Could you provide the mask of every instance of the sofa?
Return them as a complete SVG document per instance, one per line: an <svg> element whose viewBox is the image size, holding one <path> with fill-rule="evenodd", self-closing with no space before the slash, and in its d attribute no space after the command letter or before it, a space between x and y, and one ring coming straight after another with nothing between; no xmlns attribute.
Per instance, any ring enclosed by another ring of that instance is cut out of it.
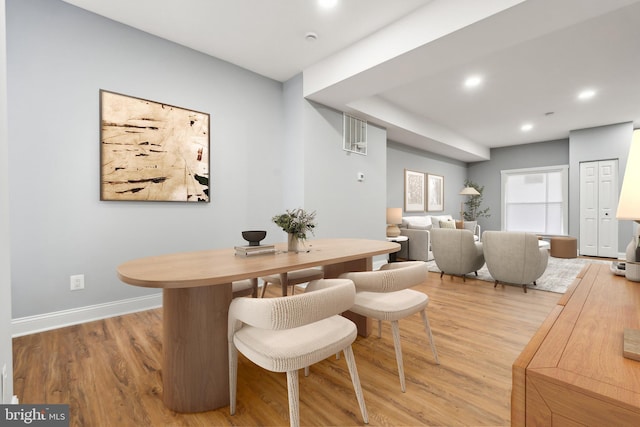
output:
<svg viewBox="0 0 640 427"><path fill-rule="evenodd" d="M408 245L403 245L397 256L404 259L425 261L429 261L434 259L431 246L431 239L430 230L443 227L448 228L456 228L462 226L462 228L470 230L474 235L475 241L480 241L481 229L476 221L466 221L463 223L457 221L450 215L415 215L413 216L403 216L402 222L399 226L401 235L409 237Z"/></svg>

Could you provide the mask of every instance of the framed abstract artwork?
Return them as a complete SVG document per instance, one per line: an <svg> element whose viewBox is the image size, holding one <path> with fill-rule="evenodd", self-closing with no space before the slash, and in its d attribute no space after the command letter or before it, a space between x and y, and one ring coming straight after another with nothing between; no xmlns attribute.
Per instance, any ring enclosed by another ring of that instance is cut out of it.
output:
<svg viewBox="0 0 640 427"><path fill-rule="evenodd" d="M444 177L437 175L427 174L427 211L444 211Z"/></svg>
<svg viewBox="0 0 640 427"><path fill-rule="evenodd" d="M425 202L425 174L421 172L417 172L405 169L404 174L404 208L405 212L424 212L426 207Z"/></svg>
<svg viewBox="0 0 640 427"><path fill-rule="evenodd" d="M157 201L210 202L210 196L210 118L209 114L107 91L100 89L100 142L101 146L100 199L107 201Z"/></svg>

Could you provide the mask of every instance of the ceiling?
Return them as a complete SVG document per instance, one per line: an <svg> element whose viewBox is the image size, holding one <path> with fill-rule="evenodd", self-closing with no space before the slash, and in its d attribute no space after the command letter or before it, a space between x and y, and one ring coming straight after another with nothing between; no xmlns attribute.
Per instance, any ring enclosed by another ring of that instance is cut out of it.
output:
<svg viewBox="0 0 640 427"><path fill-rule="evenodd" d="M393 0L340 0L334 9L323 9L313 0L63 0L68 3L213 56L282 82L303 72L304 97L385 127L391 140L467 162L489 159L489 148L567 138L572 130L630 121L640 126L640 0ZM464 80L471 75L482 76L482 83L471 89L464 87ZM586 100L578 100L578 92L591 88L596 95ZM310 31L318 36L313 41L305 37ZM533 127L527 131L520 130L525 122Z"/></svg>

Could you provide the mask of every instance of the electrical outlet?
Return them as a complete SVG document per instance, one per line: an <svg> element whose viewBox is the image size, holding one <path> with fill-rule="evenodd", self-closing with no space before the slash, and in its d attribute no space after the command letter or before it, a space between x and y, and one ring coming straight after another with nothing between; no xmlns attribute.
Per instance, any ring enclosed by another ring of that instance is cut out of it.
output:
<svg viewBox="0 0 640 427"><path fill-rule="evenodd" d="M74 275L70 276L70 290L72 291L84 289L85 285L84 280L84 275L80 274L82 275Z"/></svg>

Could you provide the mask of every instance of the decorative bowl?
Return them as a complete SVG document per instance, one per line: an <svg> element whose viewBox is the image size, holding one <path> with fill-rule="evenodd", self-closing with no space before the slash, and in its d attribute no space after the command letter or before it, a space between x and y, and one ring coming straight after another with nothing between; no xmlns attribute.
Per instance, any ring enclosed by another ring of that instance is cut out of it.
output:
<svg viewBox="0 0 640 427"><path fill-rule="evenodd" d="M249 242L249 246L258 246L260 245L260 241L264 239L266 236L267 232L263 230L254 230L252 231L242 231L242 236L245 240Z"/></svg>

